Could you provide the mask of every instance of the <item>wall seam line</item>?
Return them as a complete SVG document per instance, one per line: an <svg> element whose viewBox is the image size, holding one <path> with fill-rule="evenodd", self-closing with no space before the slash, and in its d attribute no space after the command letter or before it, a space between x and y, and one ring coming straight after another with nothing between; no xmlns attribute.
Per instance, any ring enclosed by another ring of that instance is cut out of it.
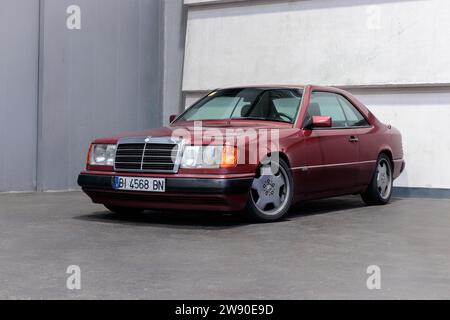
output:
<svg viewBox="0 0 450 320"><path fill-rule="evenodd" d="M41 160L40 151L40 142L42 126L42 115L43 81L43 43L44 39L43 26L44 22L43 20L44 4L44 0L38 0L38 30L37 63L37 94L36 101L37 115L36 122L37 120L36 131L36 161L35 165L36 169L35 176L35 191L40 191L40 164Z"/></svg>

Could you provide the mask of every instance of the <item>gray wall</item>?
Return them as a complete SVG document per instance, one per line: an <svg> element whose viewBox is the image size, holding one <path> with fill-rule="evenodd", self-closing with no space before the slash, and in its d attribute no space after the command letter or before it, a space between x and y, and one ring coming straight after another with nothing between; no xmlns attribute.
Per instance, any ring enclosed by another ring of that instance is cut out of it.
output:
<svg viewBox="0 0 450 320"><path fill-rule="evenodd" d="M161 122L161 84L162 2L157 0L46 0L41 3L41 82L39 113L38 168L38 190L57 190L75 188L77 175L84 166L87 149L92 138L111 135L122 131L135 130L158 126ZM72 4L80 5L82 12L82 21L81 30L67 30L66 25L66 8Z"/></svg>
<svg viewBox="0 0 450 320"><path fill-rule="evenodd" d="M0 191L13 190L31 190L35 188L36 182L36 155L37 101L38 83L37 79L38 61L38 32L39 10L38 1L22 0L2 0L0 11Z"/></svg>
<svg viewBox="0 0 450 320"><path fill-rule="evenodd" d="M168 114L177 113L181 106L181 81L184 50L185 14L181 0L0 0L0 191L66 190L77 188L76 179L79 172L83 169L89 144L93 138L112 135L121 132L156 127L167 122ZM78 5L81 9L81 30L67 30L66 23L68 16L66 10L69 5Z"/></svg>
<svg viewBox="0 0 450 320"><path fill-rule="evenodd" d="M168 124L170 115L180 113L184 106L184 101L182 93L182 83L184 54L186 27L187 11L183 4L183 0L164 0L164 51L163 58L164 62L163 79L163 120L163 124Z"/></svg>

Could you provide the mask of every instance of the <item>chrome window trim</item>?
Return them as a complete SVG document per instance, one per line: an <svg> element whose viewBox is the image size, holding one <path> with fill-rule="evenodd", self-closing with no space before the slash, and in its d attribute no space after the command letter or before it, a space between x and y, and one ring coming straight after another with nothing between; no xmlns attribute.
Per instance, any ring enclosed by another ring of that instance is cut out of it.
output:
<svg viewBox="0 0 450 320"><path fill-rule="evenodd" d="M339 127L321 128L317 128L307 129L312 131L319 130L340 130L357 129L372 129L375 127L372 125L368 126L359 126L343 127ZM304 127L303 129L305 129Z"/></svg>

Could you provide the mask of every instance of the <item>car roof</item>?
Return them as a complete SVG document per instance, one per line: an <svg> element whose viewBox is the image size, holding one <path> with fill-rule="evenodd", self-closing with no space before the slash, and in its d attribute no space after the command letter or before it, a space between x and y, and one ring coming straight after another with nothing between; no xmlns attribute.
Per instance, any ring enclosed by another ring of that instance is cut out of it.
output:
<svg viewBox="0 0 450 320"><path fill-rule="evenodd" d="M217 88L216 90L238 89L243 89L248 88L265 90L278 89L303 89L306 87L303 85L244 85L242 86L227 87L221 88Z"/></svg>
<svg viewBox="0 0 450 320"><path fill-rule="evenodd" d="M308 87L313 90L324 91L341 94L348 95L352 95L348 92L338 87L327 86L313 85L247 85L245 86L238 86L230 87L218 88L212 91L222 90L233 89L245 89L250 88L264 90L288 89L297 89L304 90Z"/></svg>

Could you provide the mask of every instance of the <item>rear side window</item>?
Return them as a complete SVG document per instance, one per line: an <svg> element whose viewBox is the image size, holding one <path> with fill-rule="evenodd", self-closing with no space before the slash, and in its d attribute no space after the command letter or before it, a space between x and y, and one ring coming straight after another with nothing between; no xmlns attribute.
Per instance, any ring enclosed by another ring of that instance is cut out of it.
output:
<svg viewBox="0 0 450 320"><path fill-rule="evenodd" d="M350 127L368 126L369 125L365 118L363 116L347 99L342 96L339 96L338 99L341 104L347 119L347 125Z"/></svg>

